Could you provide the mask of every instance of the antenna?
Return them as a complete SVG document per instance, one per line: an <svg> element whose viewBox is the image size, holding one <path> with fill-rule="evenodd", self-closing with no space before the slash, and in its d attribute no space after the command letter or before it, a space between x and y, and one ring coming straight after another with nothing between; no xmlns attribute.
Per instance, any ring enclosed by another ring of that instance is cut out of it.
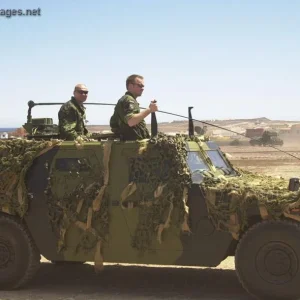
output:
<svg viewBox="0 0 300 300"><path fill-rule="evenodd" d="M189 136L194 136L194 126L192 116L191 109L192 111L193 107L188 107L189 128Z"/></svg>

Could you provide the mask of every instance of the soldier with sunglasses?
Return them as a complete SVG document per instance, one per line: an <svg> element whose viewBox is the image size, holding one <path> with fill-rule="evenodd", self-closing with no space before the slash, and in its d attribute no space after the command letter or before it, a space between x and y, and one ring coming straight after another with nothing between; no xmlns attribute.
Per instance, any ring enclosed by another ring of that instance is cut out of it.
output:
<svg viewBox="0 0 300 300"><path fill-rule="evenodd" d="M60 139L69 140L74 140L79 137L83 137L83 138L88 136L88 131L86 128L85 123L86 117L85 112L85 108L82 104L87 100L88 92L87 87L83 84L77 84L74 89L73 95L69 101L62 105L60 109L58 114L59 124L59 131Z"/></svg>
<svg viewBox="0 0 300 300"><path fill-rule="evenodd" d="M138 140L150 138L150 135L148 130L144 119L150 114L158 110L157 105L155 100L152 101L147 109L140 111L139 103L136 101L137 97L141 96L144 90L144 78L139 75L133 74L127 78L126 83L127 92L119 99L112 116L110 120L110 124L112 132L118 134L122 140Z"/></svg>

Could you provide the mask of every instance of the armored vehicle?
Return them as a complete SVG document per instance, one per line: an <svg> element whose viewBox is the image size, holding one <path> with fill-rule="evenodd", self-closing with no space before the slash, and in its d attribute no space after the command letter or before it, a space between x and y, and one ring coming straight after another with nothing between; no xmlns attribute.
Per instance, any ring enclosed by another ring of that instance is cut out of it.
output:
<svg viewBox="0 0 300 300"><path fill-rule="evenodd" d="M275 145L282 146L283 144L283 140L279 138L277 133L276 132L268 131L264 131L261 137L254 138L249 141L249 143L253 146L257 146L255 145L261 146L265 146L272 145L277 146Z"/></svg>
<svg viewBox="0 0 300 300"><path fill-rule="evenodd" d="M28 284L38 269L41 255L52 262L93 262L97 272L101 271L105 262L125 263L216 267L229 256L235 256L236 271L242 285L249 293L261 299L295 299L300 296L299 284L300 278L300 208L299 183L295 178L289 184L283 180L235 169L216 143L194 133L193 120L189 109L189 134L172 136L157 132L156 115L152 115L151 138L139 141L124 141L114 135L98 135L96 139L78 139L74 141L62 141L52 120L33 120L30 109L36 105L31 101L26 126L29 133L26 139L0 141L0 287L4 289L18 289ZM47 132L43 134L43 127L47 127Z"/></svg>

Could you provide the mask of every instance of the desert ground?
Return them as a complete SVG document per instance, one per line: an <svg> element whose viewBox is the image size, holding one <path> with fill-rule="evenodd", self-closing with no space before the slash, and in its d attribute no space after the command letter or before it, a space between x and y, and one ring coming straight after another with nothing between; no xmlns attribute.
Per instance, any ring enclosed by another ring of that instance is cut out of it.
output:
<svg viewBox="0 0 300 300"><path fill-rule="evenodd" d="M94 274L93 264L64 266L54 265L43 259L40 270L35 278L27 288L17 291L0 291L0 300L40 299L45 300L55 299L66 300L118 299L188 299L211 300L240 300L253 299L242 288L235 273L234 266L234 258L229 257L216 268L194 268L151 266L142 266L105 264L105 270L99 275ZM257 147L245 146L241 147L223 146L222 150L227 153L234 165L243 168L256 172L287 178L300 176L300 145L288 145L278 148L299 157L299 160L279 151L269 147Z"/></svg>
<svg viewBox="0 0 300 300"><path fill-rule="evenodd" d="M272 176L280 176L284 178L288 179L292 177L300 177L300 144L290 144L280 147L277 146L273 147L262 147L258 146L254 147L250 146L244 146L240 147L236 146L221 146L222 151L229 154L229 158L235 166L243 168L253 172L256 172ZM294 157L290 156L289 154L293 155Z"/></svg>

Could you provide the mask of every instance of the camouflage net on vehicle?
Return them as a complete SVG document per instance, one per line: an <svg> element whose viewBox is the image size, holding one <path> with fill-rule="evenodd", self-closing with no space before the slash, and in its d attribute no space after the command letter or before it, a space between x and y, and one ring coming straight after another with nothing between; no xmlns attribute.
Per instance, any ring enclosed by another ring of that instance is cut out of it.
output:
<svg viewBox="0 0 300 300"><path fill-rule="evenodd" d="M139 205L139 222L132 242L134 247L140 250L149 249L154 235L160 243L163 230L172 222L172 212L177 208L176 224L184 231L189 231L187 220L188 214L188 209L186 205L187 197L187 188L191 182L191 178L186 161L187 156L186 145L187 137L178 135L171 137L160 133L156 138L140 142L141 146L135 160L131 162L131 169L134 170L131 183L125 189L120 197L123 204L133 205L132 196L136 199L135 205ZM88 182L81 180L79 185L74 190L59 197L54 193L53 186L56 176L49 172L48 185L45 191L49 213L49 219L53 229L58 238L57 248L59 252L65 250L65 236L70 226L75 224L81 231L82 235L77 248L86 251L95 250L95 264L101 268L103 259L101 253L101 249L109 230L109 216L108 212L109 198L107 189L109 174L109 161L112 142L108 141L103 143L104 156L102 164L99 168L102 172L96 175L97 180ZM1 189L0 208L4 211L14 212L23 217L27 210L29 199L25 184L25 176L35 157L60 144L62 140L40 141L22 139L1 142ZM78 150L84 149L85 141L77 141L73 143ZM79 171L77 176L81 176Z"/></svg>
<svg viewBox="0 0 300 300"><path fill-rule="evenodd" d="M129 185L125 188L121 196L122 205L128 208L133 207L138 207L139 215L139 220L132 242L132 246L140 251L144 251L150 248L155 234L159 243L162 241L162 234L164 229L168 228L173 220L172 217L175 207L178 215L173 218L176 220L176 226L180 226L183 231L190 231L188 224L188 209L186 205L187 199L187 189L191 183L191 175L187 163L187 154L186 145L187 137L182 135L172 136L168 136L160 132L157 137L153 138L146 142L140 141L141 144L138 155L131 162L130 167L132 174Z"/></svg>
<svg viewBox="0 0 300 300"><path fill-rule="evenodd" d="M52 227L58 238L58 243L57 248L58 252L66 250L65 236L69 228L74 225L80 229L81 235L75 252L82 250L86 252L94 251L95 270L100 271L103 267L102 247L106 240L106 237L109 232L109 196L106 188L108 184L109 174L109 161L112 143L109 141L103 144L104 157L102 162L93 178L93 182L88 183L86 179L82 177L78 169L76 173L80 182L72 192L63 194L63 197L59 197L53 193L53 184L56 177L50 174L47 188L45 191ZM76 148L84 150L84 142L80 141L80 146L76 140L75 143Z"/></svg>
<svg viewBox="0 0 300 300"><path fill-rule="evenodd" d="M25 184L25 176L28 169L32 164L34 159L38 156L48 151L61 142L57 140L47 141L39 141L20 139L16 139L12 140L0 140L0 210L7 213L13 214L17 214L21 217L24 217L28 207L28 196Z"/></svg>
<svg viewBox="0 0 300 300"><path fill-rule="evenodd" d="M58 237L58 252L64 249L65 245L65 233L72 223L82 230L82 235L78 247L88 251L95 248L95 264L101 268L102 264L101 246L108 231L109 222L108 217L108 196L106 190L109 175L108 168L110 149L111 143L107 143L104 152L104 161L101 167L102 172L96 182L90 183L87 187L83 181L69 194L65 194L62 199L58 199L51 192L52 174L49 173L48 186L45 191L49 212L49 216L50 222ZM12 214L16 214L22 217L26 214L30 200L25 181L26 173L32 164L35 158L45 153L54 147L60 145L63 140L40 141L21 139L16 139L12 140L0 140L0 211ZM83 148L82 142L79 146L76 140L75 145L76 148ZM96 223L100 225L96 229L91 226ZM96 221L101 218L101 222Z"/></svg>
<svg viewBox="0 0 300 300"><path fill-rule="evenodd" d="M184 135L168 136L159 132L157 137L148 140L140 141L138 153L133 154L129 166L131 171L129 184L124 189L120 197L121 204L123 208L137 207L139 215L138 224L132 239L132 246L142 252L151 248L154 237L160 244L163 240L163 233L171 224L177 226L180 230L189 232L187 198L188 188L191 184L191 175L187 163L186 142L190 140L200 142L198 138L191 138ZM287 189L289 183L284 179L238 170L241 176L232 177L226 176L212 177L205 177L201 185L205 194L209 215L216 228L230 232L236 240L249 225L249 212L255 210L259 213L262 219L279 219L284 217L300 221L299 213L300 207L300 191L292 192ZM98 168L93 168L101 170L88 182L82 179L74 190L59 197L52 192L53 182L56 177L49 174L48 187L45 191L49 212L50 221L58 237L58 251L63 251L65 247L65 235L70 226L74 225L81 230L81 236L77 249L82 249L87 252L94 251L96 270L102 268L103 259L101 253L103 244L109 231L109 194L106 188L109 183L109 165L112 141L107 141L102 144L104 157ZM23 217L28 207L28 196L25 184L25 175L35 158L60 144L61 140L41 141L18 139L12 140L0 141L0 210ZM80 143L76 141L74 146L78 149L84 149L84 142Z"/></svg>
<svg viewBox="0 0 300 300"><path fill-rule="evenodd" d="M252 209L257 209L262 219L279 219L285 217L300 221L299 213L300 201L300 191L294 192L288 190L288 181L282 178L277 178L265 175L258 174L239 169L241 176L233 177L205 178L201 185L205 193L206 201L210 217L216 228L230 232L234 238L238 239L241 232L245 230L249 224L248 212ZM292 210L298 208L297 214L293 214Z"/></svg>
<svg viewBox="0 0 300 300"><path fill-rule="evenodd" d="M77 186L75 190L59 199L54 196L51 191L51 182L45 192L47 196L47 202L49 210L49 215L53 229L57 234L59 239L58 246L58 252L65 250L65 232L69 229L70 225L75 224L78 228L82 229L82 237L78 245L78 249L81 248L88 250L94 248L99 240L103 241L108 231L108 208L107 197L104 193L101 197L101 207L106 209L93 209L95 199L99 199L99 195L103 184L95 182L86 187L84 183ZM101 227L96 229L91 226L99 219L101 219Z"/></svg>

